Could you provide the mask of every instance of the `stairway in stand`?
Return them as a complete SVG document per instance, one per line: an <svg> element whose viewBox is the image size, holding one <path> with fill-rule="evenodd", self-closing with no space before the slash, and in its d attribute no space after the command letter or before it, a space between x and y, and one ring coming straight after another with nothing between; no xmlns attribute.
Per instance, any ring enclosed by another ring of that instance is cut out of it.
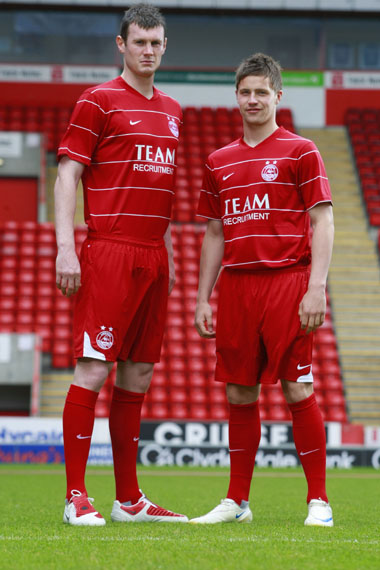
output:
<svg viewBox="0 0 380 570"><path fill-rule="evenodd" d="M348 139L345 128L329 128L327 129L304 129L300 131L301 136L312 139L318 147L325 163L333 194L335 227L335 244L328 284L335 328L350 418L351 422L358 422L370 425L380 425L380 281L379 260L374 242L371 237Z"/></svg>
<svg viewBox="0 0 380 570"><path fill-rule="evenodd" d="M56 371L43 374L41 375L40 414L41 417L61 417L63 410L65 400L69 387L73 380L73 371Z"/></svg>

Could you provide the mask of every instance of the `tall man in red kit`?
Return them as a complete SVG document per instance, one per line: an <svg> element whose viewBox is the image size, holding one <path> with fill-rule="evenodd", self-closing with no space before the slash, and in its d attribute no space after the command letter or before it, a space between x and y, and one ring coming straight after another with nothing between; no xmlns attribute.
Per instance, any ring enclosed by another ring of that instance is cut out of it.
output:
<svg viewBox="0 0 380 570"><path fill-rule="evenodd" d="M261 429L258 400L261 384L273 384L279 380L292 417L295 444L308 484L306 525L333 526L333 519L325 488L326 446L323 420L313 392L312 357L313 332L324 322L326 307L325 289L333 242L333 222L331 194L322 159L315 144L276 125L276 107L282 96L281 67L272 58L264 54L254 54L241 63L236 74L236 95L243 121L243 137L211 154L207 160L198 213L208 219L201 255L199 286L194 326L203 338L216 337L216 380L224 382L230 407L229 420L230 481L227 498L207 514L189 521L194 523L251 522L252 516L248 501L256 454L260 441ZM209 299L222 264L219 293L216 333L213 328L213 317ZM310 220L313 230L311 249L309 243Z"/></svg>
<svg viewBox="0 0 380 570"><path fill-rule="evenodd" d="M159 361L166 315L167 299L174 283L174 268L170 229L170 221L179 130L182 120L181 108L177 102L154 87L154 76L166 48L165 19L156 8L147 4L137 4L125 12L116 42L124 62L123 72L119 78L86 90L77 101L69 126L58 150L59 163L55 191L56 231L58 250L56 266L57 287L67 296L75 294L74 334L74 355L77 359L73 382L68 392L63 414L63 426L67 487L63 521L73 525L105 525L105 518L92 506L93 499L88 498L84 479L94 422L94 411L98 394L114 363L118 362L110 412L109 425L113 451L116 497L111 514L111 521L130 522L187 522L187 517L164 509L151 502L138 487L136 467L142 403L152 377L154 363ZM74 249L74 218L77 186L81 177L84 190L85 218L89 234L83 245L79 262Z"/></svg>

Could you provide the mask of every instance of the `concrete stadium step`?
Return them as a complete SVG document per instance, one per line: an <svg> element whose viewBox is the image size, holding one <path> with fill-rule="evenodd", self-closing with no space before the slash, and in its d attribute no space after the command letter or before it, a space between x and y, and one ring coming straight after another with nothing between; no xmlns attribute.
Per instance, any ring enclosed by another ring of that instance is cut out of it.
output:
<svg viewBox="0 0 380 570"><path fill-rule="evenodd" d="M373 394L379 397L377 390L377 382L375 378L370 379L370 378L363 379L362 377L358 379L357 377L351 379L347 377L345 388L346 392L350 391L352 393L356 393Z"/></svg>
<svg viewBox="0 0 380 570"><path fill-rule="evenodd" d="M344 291L340 291L339 299L336 299L337 306L344 305L349 301L351 307L353 303L358 303L362 306L368 304L376 304L380 299L380 293L372 292L367 292L359 293L354 291L348 292Z"/></svg>
<svg viewBox="0 0 380 570"><path fill-rule="evenodd" d="M372 408L374 402L379 409L378 403L380 396L380 284L379 259L376 247L368 229L368 222L346 131L342 128L302 129L300 134L313 140L321 152L332 189L334 207L335 235L333 257L329 274L328 286L342 372L346 389L349 414L351 420L372 424L378 417Z"/></svg>
<svg viewBox="0 0 380 570"><path fill-rule="evenodd" d="M361 401L374 403L374 405L378 406L380 402L380 396L374 392L375 393L363 393L354 389L356 390L346 390L346 398L348 398L353 397L355 402L359 403Z"/></svg>
<svg viewBox="0 0 380 570"><path fill-rule="evenodd" d="M359 409L361 410L356 410L355 413L356 418L364 418L368 417L372 419L380 420L380 411L378 410L369 410L363 409L365 410Z"/></svg>
<svg viewBox="0 0 380 570"><path fill-rule="evenodd" d="M335 253L336 259L336 264L347 264L352 265L356 267L358 262L365 262L366 265L371 264L377 261L377 255L373 252L362 253L359 251L354 251L350 253L342 249L340 250L335 250L334 255Z"/></svg>
<svg viewBox="0 0 380 570"><path fill-rule="evenodd" d="M344 377L346 372L354 372L359 373L363 376L367 376L369 372L373 374L378 374L379 368L379 362L375 361L371 362L368 360L365 362L360 362L358 357L351 359L346 355L341 356L341 364Z"/></svg>
<svg viewBox="0 0 380 570"><path fill-rule="evenodd" d="M344 355L346 354L352 356L356 355L357 356L367 354L372 355L374 351L379 347L379 337L374 340L370 341L367 339L361 339L345 340L344 344L345 346L340 352L340 354ZM338 345L342 341L341 337L337 339L338 341Z"/></svg>
<svg viewBox="0 0 380 570"><path fill-rule="evenodd" d="M42 375L40 389L40 415L43 416L57 417L62 415L66 395L73 378L73 374L69 374L66 372L58 373L60 372L54 372L52 373L47 373Z"/></svg>
<svg viewBox="0 0 380 570"><path fill-rule="evenodd" d="M41 390L41 397L46 399L47 398L61 397L65 397L67 393L67 389L65 388L60 388L45 386L43 386Z"/></svg>
<svg viewBox="0 0 380 570"><path fill-rule="evenodd" d="M63 408L62 406L56 406L51 405L47 406L41 406L40 409L40 416L43 417L60 417L62 416Z"/></svg>
<svg viewBox="0 0 380 570"><path fill-rule="evenodd" d="M380 333L376 334L360 335L360 331L357 333L349 331L353 333L351 335L349 332L345 333L340 332L339 339L348 343L352 342L353 343L357 342L374 343L380 346Z"/></svg>

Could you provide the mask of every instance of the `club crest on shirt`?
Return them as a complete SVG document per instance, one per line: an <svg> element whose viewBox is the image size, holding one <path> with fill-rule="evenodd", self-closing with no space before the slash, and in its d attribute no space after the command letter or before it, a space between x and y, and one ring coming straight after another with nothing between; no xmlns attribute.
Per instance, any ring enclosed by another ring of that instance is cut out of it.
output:
<svg viewBox="0 0 380 570"><path fill-rule="evenodd" d="M179 129L177 124L173 118L169 117L168 118L168 125L170 130L175 137L178 137L179 135Z"/></svg>
<svg viewBox="0 0 380 570"><path fill-rule="evenodd" d="M263 179L268 182L273 181L277 178L279 173L278 169L276 165L277 161L276 160L271 163L270 161L266 161L266 164L262 170L261 174Z"/></svg>
<svg viewBox="0 0 380 570"><path fill-rule="evenodd" d="M111 327L110 326L108 331L105 326L101 326L101 330L98 334L96 338L96 342L99 347L104 350L108 350L109 349L113 346L114 342L114 336L112 332L113 328Z"/></svg>

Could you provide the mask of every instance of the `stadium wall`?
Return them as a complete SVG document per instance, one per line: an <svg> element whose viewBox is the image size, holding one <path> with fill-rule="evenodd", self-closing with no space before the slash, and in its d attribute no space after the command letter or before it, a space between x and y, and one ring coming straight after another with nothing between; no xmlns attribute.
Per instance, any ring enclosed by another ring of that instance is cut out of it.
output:
<svg viewBox="0 0 380 570"><path fill-rule="evenodd" d="M284 94L281 105L292 109L297 128L343 125L346 108L354 107L370 107L380 109L380 72L344 71L309 72L305 71L284 71ZM22 65L0 64L0 106L51 106L53 101L55 106L71 107L85 88L111 79L119 73L118 67L98 66ZM231 107L236 105L234 93L234 72L164 70L157 73L157 86L179 100L183 106L224 106Z"/></svg>
<svg viewBox="0 0 380 570"><path fill-rule="evenodd" d="M180 422L174 421L143 422L141 427L138 460L143 465L212 467L217 466L225 467L229 465L228 440L228 424L216 422ZM62 420L53 418L23 418L1 417L0 422L0 463L29 463L40 464L51 463L60 464L64 462ZM327 467L332 468L336 467L348 469L353 467L364 466L380 469L380 428L346 425L331 422L326 424L327 454ZM256 464L261 467L297 467L300 463L294 446L291 423L264 423L262 427L262 434L260 446L256 459ZM112 465L112 450L107 419L96 418L89 459L90 465Z"/></svg>

